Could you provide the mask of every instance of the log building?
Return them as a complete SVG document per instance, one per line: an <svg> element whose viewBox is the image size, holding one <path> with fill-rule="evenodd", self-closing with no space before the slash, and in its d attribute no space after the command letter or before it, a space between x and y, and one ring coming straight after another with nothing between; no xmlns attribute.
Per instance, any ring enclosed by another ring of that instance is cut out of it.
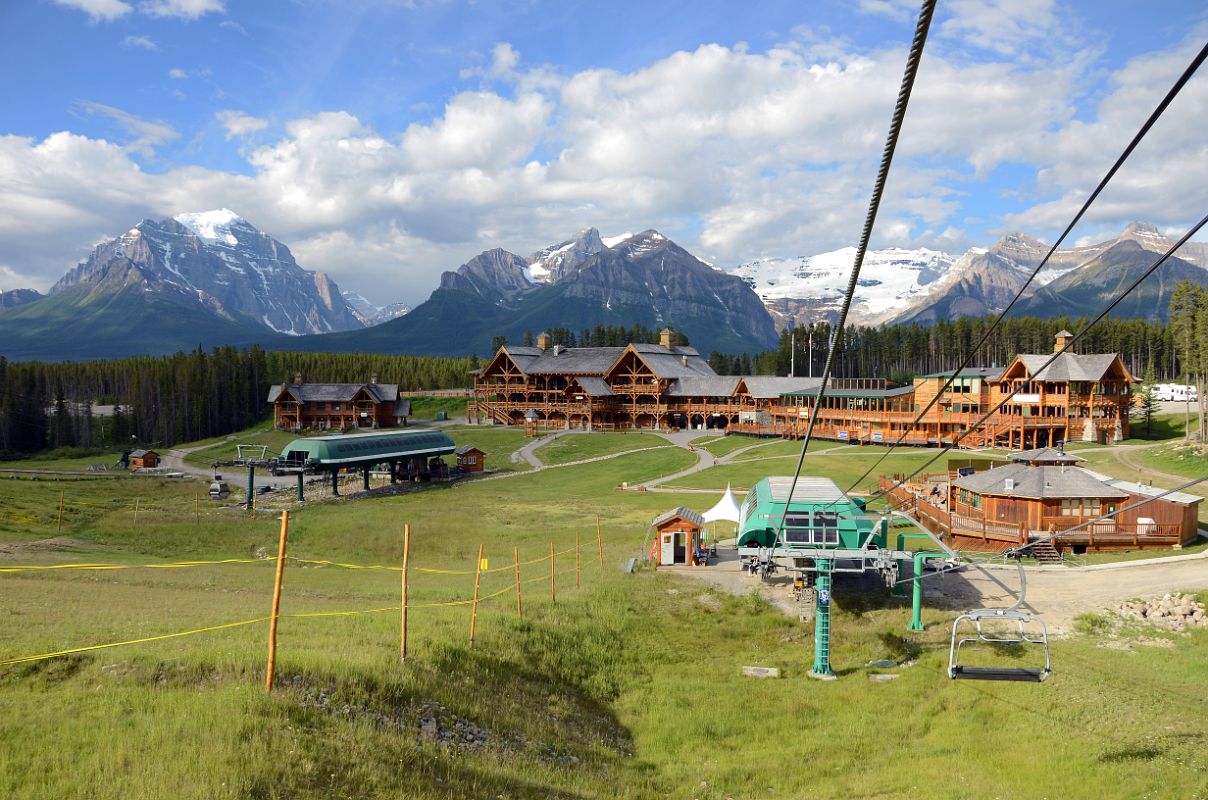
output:
<svg viewBox="0 0 1208 800"><path fill-rule="evenodd" d="M537 427L595 429L720 429L749 434L795 438L803 436L819 392L819 379L717 375L694 348L672 345L672 331L663 330L660 345L632 344L626 347L573 348L551 347L547 334L539 335L536 347L502 346L485 367L475 372L473 394L467 408L470 420ZM1062 354L1046 367L1050 354L1018 354L1005 368L976 368L962 371L930 410L918 418L951 373L917 376L909 386L894 386L881 379L833 378L826 392L813 435L820 438L862 443L903 442L918 445L947 445L969 431L959 445L969 447L1039 448L1067 441L1115 442L1127 437L1132 377L1117 354ZM1013 398L982 422L981 418L1017 389ZM1055 351L1063 348L1073 334L1058 333Z"/></svg>
<svg viewBox="0 0 1208 800"><path fill-rule="evenodd" d="M321 430L377 429L400 426L404 428L411 413L410 401L402 399L397 384L379 384L375 374L367 384L306 383L299 372L293 382L271 387L267 399L274 407L274 425L278 430L296 431L304 429Z"/></svg>

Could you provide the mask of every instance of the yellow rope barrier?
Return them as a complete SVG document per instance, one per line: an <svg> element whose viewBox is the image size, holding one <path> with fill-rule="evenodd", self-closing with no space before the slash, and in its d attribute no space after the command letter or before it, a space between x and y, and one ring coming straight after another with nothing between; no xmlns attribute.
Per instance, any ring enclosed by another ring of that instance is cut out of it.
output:
<svg viewBox="0 0 1208 800"><path fill-rule="evenodd" d="M13 573L27 571L80 569L78 570L114 570L147 568L152 569L169 569L228 564L255 563L273 563L273 559L223 559L210 561L191 561L160 564L131 564L85 563L72 563L56 565L31 565L16 567L0 567L0 573Z"/></svg>

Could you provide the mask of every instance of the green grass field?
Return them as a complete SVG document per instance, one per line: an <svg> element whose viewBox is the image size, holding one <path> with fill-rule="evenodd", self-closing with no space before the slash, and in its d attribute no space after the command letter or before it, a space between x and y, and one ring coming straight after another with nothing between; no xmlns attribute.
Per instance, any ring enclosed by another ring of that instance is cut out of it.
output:
<svg viewBox="0 0 1208 800"><path fill-rule="evenodd" d="M696 460L684 450L656 449L586 464L383 497L310 505L291 513L291 556L397 567L402 559L402 524L412 525L409 657L399 664L399 571L289 565L285 573L276 692L264 693L265 623L0 668L0 795L24 798L372 798L923 797L1208 797L1208 632L1175 637L1127 629L1124 640L1150 635L1171 645L1101 648L1099 633L1054 642L1054 677L1044 685L953 683L943 676L951 612L925 607L926 632L908 634L909 602L840 577L835 586L832 661L841 679L823 684L807 678L813 632L752 597L721 596L689 578L645 570L625 576L619 566L640 549L649 519L674 505L701 506L701 495L618 492L615 487L682 470ZM0 566L85 562L144 564L190 559L249 558L275 553L279 523L266 511L258 519L202 501L200 518L192 516L199 482L0 480ZM244 564L95 571L48 570L0 573L0 659L264 617L271 599L272 560ZM549 600L548 560L522 566L524 620L517 620L511 587L513 547L525 561L572 548L581 534L581 588L576 590L573 552L557 557L557 603ZM480 607L475 648L468 647L469 607L415 607L471 597L478 545L484 544L491 571L483 576ZM452 432L502 456L524 442L516 431L468 428ZM868 465L867 456L809 456L806 466L832 476ZM878 657L913 661L893 683L871 683L865 663ZM724 469L754 475L759 464L738 464L691 476L712 489L724 484ZM745 663L780 667L782 679L756 682L738 675ZM599 569L595 515L602 520L605 570ZM351 616L298 617L293 614L388 609ZM59 491L68 497L63 531L56 530Z"/></svg>
<svg viewBox="0 0 1208 800"><path fill-rule="evenodd" d="M411 401L412 414L411 419L419 421L434 420L438 412L442 411L446 413L449 418L466 416L467 398L463 397L449 397L411 396L405 395L402 397Z"/></svg>
<svg viewBox="0 0 1208 800"><path fill-rule="evenodd" d="M654 434L631 432L614 433L572 434L561 435L536 450L535 455L545 464L561 464L640 449L671 446L667 440Z"/></svg>

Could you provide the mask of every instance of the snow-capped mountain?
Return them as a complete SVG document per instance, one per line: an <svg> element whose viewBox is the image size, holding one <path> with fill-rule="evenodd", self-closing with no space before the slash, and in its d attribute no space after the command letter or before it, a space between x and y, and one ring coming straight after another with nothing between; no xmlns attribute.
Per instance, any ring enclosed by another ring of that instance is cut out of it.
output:
<svg viewBox="0 0 1208 800"><path fill-rule="evenodd" d="M299 267L288 248L228 209L183 214L157 222L147 219L114 240L98 245L84 262L64 276L51 290L52 296L74 286L136 288L144 294L192 309L200 308L224 320L273 332L297 335L355 329L362 326L343 299L337 284L321 272L310 272Z"/></svg>
<svg viewBox="0 0 1208 800"><path fill-rule="evenodd" d="M597 229L589 228L578 233L575 237L537 252L529 256L525 274L529 281L535 283L555 283L580 266L589 258L607 247L602 240Z"/></svg>
<svg viewBox="0 0 1208 800"><path fill-rule="evenodd" d="M404 303L394 303L381 307L375 306L367 299L355 291L347 290L342 292L342 297L356 318L367 327L379 324L404 315L410 312L410 306Z"/></svg>
<svg viewBox="0 0 1208 800"><path fill-rule="evenodd" d="M837 316L850 276L857 248L848 247L814 256L791 258L764 258L745 263L729 271L749 284L778 319L778 324L806 324L817 319L833 319ZM892 248L867 252L849 318L853 324L876 324L899 312L913 301L926 296L957 260L954 255L932 250Z"/></svg>

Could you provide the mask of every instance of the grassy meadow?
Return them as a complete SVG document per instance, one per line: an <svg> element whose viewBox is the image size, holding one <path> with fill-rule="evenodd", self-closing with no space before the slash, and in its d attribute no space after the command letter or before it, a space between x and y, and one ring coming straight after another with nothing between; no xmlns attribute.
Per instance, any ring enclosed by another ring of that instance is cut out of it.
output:
<svg viewBox="0 0 1208 800"><path fill-rule="evenodd" d="M948 610L924 608L925 632L908 633L909 601L841 576L835 585L832 660L840 680L823 684L807 678L813 630L771 608L758 596L724 596L685 576L645 570L626 576L620 565L639 552L651 517L678 504L700 509L714 500L694 494L619 492L616 487L684 470L697 456L676 447L632 452L648 435L562 437L562 461L618 452L615 458L394 495L309 504L290 513L290 556L383 567L352 569L290 561L285 571L276 691L263 692L267 624L279 523L266 509L255 518L205 502L194 516L197 481L0 479L0 568L90 561L134 565L234 557L251 563L171 568L0 571L0 659L257 619L240 627L0 667L0 796L27 798L479 798L1002 797L1208 797L1208 631L1179 637L1126 627L1111 641L1100 630L1053 643L1054 675L1045 685L956 683L946 680ZM791 470L794 463L772 446L770 460L710 468L679 483L713 489ZM453 438L477 444L502 463L527 440L517 430L455 428ZM412 527L408 659L399 664L399 571L404 523ZM807 469L840 481L868 467L873 451L807 457ZM479 544L488 559L472 649L467 605L436 606L470 598ZM867 662L881 657L914 662L890 683L871 682ZM759 682L739 675L746 663L780 667L783 678ZM522 565L524 619L516 619L513 550ZM556 547L556 603L550 599L548 552ZM887 458L889 471L919 462L920 453ZM581 534L580 587L575 589L575 533ZM596 514L602 521L604 569L596 547ZM344 616L298 616L347 611L370 612ZM60 491L67 511L58 531Z"/></svg>

